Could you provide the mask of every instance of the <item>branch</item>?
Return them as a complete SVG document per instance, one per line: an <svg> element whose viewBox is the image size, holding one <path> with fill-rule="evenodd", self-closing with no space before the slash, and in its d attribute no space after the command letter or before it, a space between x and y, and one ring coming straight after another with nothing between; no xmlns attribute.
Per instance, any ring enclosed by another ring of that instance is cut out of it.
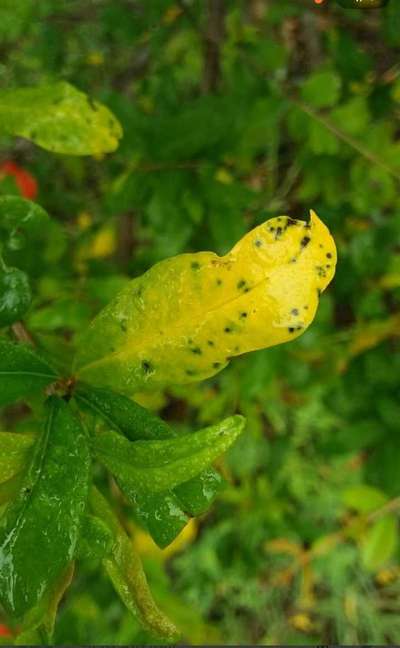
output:
<svg viewBox="0 0 400 648"><path fill-rule="evenodd" d="M220 83L221 69L220 51L225 32L225 0L207 0L206 4L207 20L207 24L204 36L204 57L203 80L203 89L205 93L211 93L216 92Z"/></svg>
<svg viewBox="0 0 400 648"><path fill-rule="evenodd" d="M30 344L31 346L35 346L34 340L32 336L22 321L16 321L11 327L13 333L18 342Z"/></svg>

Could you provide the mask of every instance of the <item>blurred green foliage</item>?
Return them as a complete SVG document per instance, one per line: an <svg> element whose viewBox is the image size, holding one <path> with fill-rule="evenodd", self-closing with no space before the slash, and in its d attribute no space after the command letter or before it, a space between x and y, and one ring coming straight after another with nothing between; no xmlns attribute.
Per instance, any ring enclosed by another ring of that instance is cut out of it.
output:
<svg viewBox="0 0 400 648"><path fill-rule="evenodd" d="M318 6L305 0L149 0L45 0L2 3L0 10L0 87L34 86L64 79L110 106L124 128L124 138L117 152L103 159L51 155L26 141L1 138L2 155L29 170L39 182L38 202L51 214L52 223L34 233L36 243L20 251L18 244L5 254L5 261L30 273L34 300L25 324L63 367L69 353L59 339L70 340L126 281L159 260L180 252L210 249L223 254L247 229L280 212L303 219L311 206L329 226L338 244L339 262L336 278L323 298L311 330L294 343L235 359L223 373L201 384L152 395L142 401L183 431L239 412L248 418L248 428L220 466L228 483L212 510L163 553L156 548L121 501L120 508L133 532L157 600L191 643L377 644L395 643L400 633L399 475L400 367L400 145L397 137L400 106L400 9L394 0L383 11L349 12L330 1ZM154 638L143 632L117 600L94 560L81 559L74 582L62 605L55 638L57 644L153 643ZM2 428L29 431L31 415L25 408L12 407L3 412ZM0 181L2 193L19 193L11 176Z"/></svg>

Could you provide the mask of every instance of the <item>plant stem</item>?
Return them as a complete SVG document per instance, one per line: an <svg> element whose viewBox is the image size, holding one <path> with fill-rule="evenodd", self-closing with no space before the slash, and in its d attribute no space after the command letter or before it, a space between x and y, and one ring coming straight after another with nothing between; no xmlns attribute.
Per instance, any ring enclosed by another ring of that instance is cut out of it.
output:
<svg viewBox="0 0 400 648"><path fill-rule="evenodd" d="M25 325L22 321L16 321L11 327L13 333L15 337L19 342L24 343L30 344L31 346L35 346L35 344L32 336L27 329Z"/></svg>

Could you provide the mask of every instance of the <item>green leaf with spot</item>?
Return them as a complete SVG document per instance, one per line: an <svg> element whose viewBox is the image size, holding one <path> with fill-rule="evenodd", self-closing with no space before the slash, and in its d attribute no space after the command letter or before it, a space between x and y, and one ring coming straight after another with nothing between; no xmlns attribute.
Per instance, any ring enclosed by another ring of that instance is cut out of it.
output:
<svg viewBox="0 0 400 648"><path fill-rule="evenodd" d="M53 369L40 355L27 345L13 343L4 339L0 339L0 407L11 403L31 394L38 393L57 378L56 372Z"/></svg>
<svg viewBox="0 0 400 648"><path fill-rule="evenodd" d="M0 432L0 483L5 482L21 471L27 461L31 449L34 442L34 435L21 434L4 432Z"/></svg>
<svg viewBox="0 0 400 648"><path fill-rule="evenodd" d="M230 417L219 423L192 434L183 435L176 439L155 441L141 441L131 442L114 432L100 433L93 442L94 450L98 457L116 477L123 491L130 497L130 492L136 493L137 489L152 492L158 492L175 487L193 478L206 468L233 443L243 430L246 421L239 415Z"/></svg>
<svg viewBox="0 0 400 648"><path fill-rule="evenodd" d="M79 534L81 519L86 503L90 473L90 455L86 433L68 405L62 399L51 397L47 405L47 418L41 434L36 443L30 464L17 497L7 508L0 532L0 601L7 613L19 620L37 606L73 558Z"/></svg>
<svg viewBox="0 0 400 648"><path fill-rule="evenodd" d="M122 134L121 126L110 110L101 104L92 100L84 93L64 81L37 87L31 87L0 91L0 121L2 130L12 135L23 137L52 152L71 155L96 155L114 151L117 147Z"/></svg>

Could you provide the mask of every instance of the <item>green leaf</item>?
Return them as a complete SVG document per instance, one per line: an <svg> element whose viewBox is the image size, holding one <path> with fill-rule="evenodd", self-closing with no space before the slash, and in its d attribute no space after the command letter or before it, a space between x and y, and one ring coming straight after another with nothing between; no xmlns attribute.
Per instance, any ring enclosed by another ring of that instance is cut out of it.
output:
<svg viewBox="0 0 400 648"><path fill-rule="evenodd" d="M343 501L346 506L353 509L358 512L367 514L381 507L387 502L388 498L383 492L375 488L365 484L361 484L359 485L353 486L345 490L343 494Z"/></svg>
<svg viewBox="0 0 400 648"><path fill-rule="evenodd" d="M68 564L73 558L78 537L81 518L86 504L90 471L90 456L86 434L70 408L62 399L51 397L47 405L48 415L41 435L37 440L31 462L17 498L6 510L0 535L0 601L7 612L18 620L38 604L61 575Z"/></svg>
<svg viewBox="0 0 400 648"><path fill-rule="evenodd" d="M140 558L133 548L132 542L121 526L108 503L97 490L93 489L91 493L90 502L93 512L103 520L113 533L114 541L112 552L112 556L103 560L103 564L116 590L129 611L140 620L143 625L156 635L162 638L170 639L177 636L178 631L166 616L160 611L155 603L148 585Z"/></svg>
<svg viewBox="0 0 400 648"><path fill-rule="evenodd" d="M97 414L111 426L132 441L139 440L153 440L172 437L177 435L172 428L161 419L129 398L107 389L88 387L82 384L78 383L75 393L76 399L82 404Z"/></svg>
<svg viewBox="0 0 400 648"><path fill-rule="evenodd" d="M1 263L0 258L0 327L8 326L21 319L28 309L31 303L32 296L30 284L27 274L17 268L10 268Z"/></svg>
<svg viewBox="0 0 400 648"><path fill-rule="evenodd" d="M212 468L208 468L201 473L196 477L178 486L173 490L184 511L192 516L197 516L203 514L209 507L215 497L216 493L223 487L224 481L220 474Z"/></svg>
<svg viewBox="0 0 400 648"><path fill-rule="evenodd" d="M59 223L51 219L45 210L34 202L15 196L0 196L0 239L3 244L2 253L7 264L24 270L30 276L36 277L48 269L48 264L53 264L58 261L65 247L65 235ZM36 253L40 249L40 256Z"/></svg>
<svg viewBox="0 0 400 648"><path fill-rule="evenodd" d="M11 403L33 393L39 392L56 379L57 375L50 365L33 350L29 346L21 344L16 344L0 338L0 407Z"/></svg>
<svg viewBox="0 0 400 648"><path fill-rule="evenodd" d="M30 237L39 235L48 225L50 221L49 215L42 207L31 201L10 194L5 196L0 196L0 230L2 238L6 235L10 238L6 244L11 250L17 250L25 247Z"/></svg>
<svg viewBox="0 0 400 648"><path fill-rule="evenodd" d="M130 501L134 503L136 507L136 511L139 519L148 531L153 539L160 548L164 548L170 544L179 534L189 521L189 519L182 509L181 503L174 493L174 491L166 491L158 493L146 492L141 492L139 488L133 490L128 488L125 492Z"/></svg>
<svg viewBox="0 0 400 648"><path fill-rule="evenodd" d="M86 514L83 518L81 528L76 554L79 559L100 560L107 556L111 551L113 539L111 532L105 523L97 516Z"/></svg>
<svg viewBox="0 0 400 648"><path fill-rule="evenodd" d="M94 450L99 458L117 478L123 491L129 493L132 489L134 493L138 488L152 492L159 492L176 486L191 479L200 473L206 468L233 443L243 430L245 423L244 418L237 415L226 419L218 424L209 427L192 434L183 435L176 439L160 441L144 441L130 442L114 432L106 432L99 435L94 441Z"/></svg>
<svg viewBox="0 0 400 648"><path fill-rule="evenodd" d="M34 437L30 435L4 432L0 432L0 483L7 481L21 470L24 466L29 455L29 451L34 443Z"/></svg>
<svg viewBox="0 0 400 648"><path fill-rule="evenodd" d="M3 91L0 94L0 120L2 128L7 133L29 139L38 145L52 152L73 155L94 155L115 151L122 134L121 126L112 113L103 105L93 101L84 94L66 82L59 82L42 86Z"/></svg>
<svg viewBox="0 0 400 648"><path fill-rule="evenodd" d="M129 490L130 501L135 505L137 514L141 522L147 529L156 543L163 548L172 542L187 522L187 515L198 515L205 512L222 486L223 480L213 468L209 468L186 483L180 484L175 490L158 493L145 493L139 490ZM78 383L75 395L80 404L99 415L113 428L133 441L137 440L174 438L178 434L168 424L127 397L105 389L88 387Z"/></svg>
<svg viewBox="0 0 400 648"><path fill-rule="evenodd" d="M375 571L390 560L394 554L397 546L398 530L397 518L393 515L387 515L374 523L367 533L363 541L361 555L364 566L371 571Z"/></svg>
<svg viewBox="0 0 400 648"><path fill-rule="evenodd" d="M318 108L330 107L336 104L340 96L341 86L341 79L333 72L328 70L326 71L318 71L312 74L303 84L301 93L304 100L312 106Z"/></svg>

